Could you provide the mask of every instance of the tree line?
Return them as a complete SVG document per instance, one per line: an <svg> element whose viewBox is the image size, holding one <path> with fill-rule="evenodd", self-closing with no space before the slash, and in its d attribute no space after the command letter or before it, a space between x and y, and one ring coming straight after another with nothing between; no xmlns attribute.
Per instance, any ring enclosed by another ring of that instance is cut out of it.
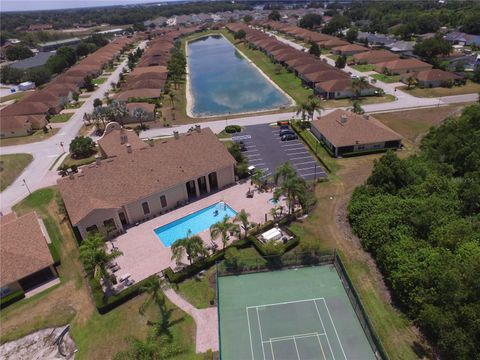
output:
<svg viewBox="0 0 480 360"><path fill-rule="evenodd" d="M465 109L460 117L449 119L437 129L432 129L422 141L420 153L401 161L394 152L389 152L374 163L374 170L366 183L355 190L349 206L349 220L354 230L361 239L363 247L373 255L391 290L396 303L423 331L441 358L456 360L478 359L478 350L480 346L480 254L480 145L480 105L474 105Z"/></svg>

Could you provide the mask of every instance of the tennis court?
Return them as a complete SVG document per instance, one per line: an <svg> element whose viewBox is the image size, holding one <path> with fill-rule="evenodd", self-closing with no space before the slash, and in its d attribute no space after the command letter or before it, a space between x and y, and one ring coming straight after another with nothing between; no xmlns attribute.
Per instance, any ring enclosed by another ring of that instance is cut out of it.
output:
<svg viewBox="0 0 480 360"><path fill-rule="evenodd" d="M221 360L229 360L368 360L376 358L360 325L334 266L320 266L234 276L223 276L218 278Z"/></svg>

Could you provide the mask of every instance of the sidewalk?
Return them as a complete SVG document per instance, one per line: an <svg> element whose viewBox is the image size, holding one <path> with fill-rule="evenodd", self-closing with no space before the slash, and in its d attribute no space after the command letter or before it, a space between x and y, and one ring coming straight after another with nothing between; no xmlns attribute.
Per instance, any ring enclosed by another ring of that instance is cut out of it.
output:
<svg viewBox="0 0 480 360"><path fill-rule="evenodd" d="M204 309L198 309L194 307L173 290L171 288L163 291L169 300L193 318L196 324L196 353L204 353L210 349L215 352L219 350L218 333L218 323L217 308L215 307Z"/></svg>

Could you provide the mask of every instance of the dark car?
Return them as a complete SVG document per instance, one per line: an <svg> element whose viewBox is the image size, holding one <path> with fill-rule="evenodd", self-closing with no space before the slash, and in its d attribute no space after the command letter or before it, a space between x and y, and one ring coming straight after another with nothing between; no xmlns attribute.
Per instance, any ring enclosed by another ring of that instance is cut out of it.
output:
<svg viewBox="0 0 480 360"><path fill-rule="evenodd" d="M290 129L289 125L285 124L280 126L280 130L290 130Z"/></svg>
<svg viewBox="0 0 480 360"><path fill-rule="evenodd" d="M297 135L293 134L286 134L281 137L281 141L285 141L296 140L298 138Z"/></svg>
<svg viewBox="0 0 480 360"><path fill-rule="evenodd" d="M247 151L247 148L244 142L243 141L239 141L238 144L240 147L240 151Z"/></svg>
<svg viewBox="0 0 480 360"><path fill-rule="evenodd" d="M283 136L289 134L295 135L295 133L290 129L286 129L284 130L280 130L280 133L279 134L281 138Z"/></svg>

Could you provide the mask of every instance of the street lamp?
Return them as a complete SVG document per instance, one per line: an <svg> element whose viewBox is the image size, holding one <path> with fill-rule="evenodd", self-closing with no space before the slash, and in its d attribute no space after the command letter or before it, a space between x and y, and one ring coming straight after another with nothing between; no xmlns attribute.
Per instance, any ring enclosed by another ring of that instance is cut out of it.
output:
<svg viewBox="0 0 480 360"><path fill-rule="evenodd" d="M30 195L31 193L31 192L27 184L25 179L22 179L23 182L29 193Z"/></svg>

